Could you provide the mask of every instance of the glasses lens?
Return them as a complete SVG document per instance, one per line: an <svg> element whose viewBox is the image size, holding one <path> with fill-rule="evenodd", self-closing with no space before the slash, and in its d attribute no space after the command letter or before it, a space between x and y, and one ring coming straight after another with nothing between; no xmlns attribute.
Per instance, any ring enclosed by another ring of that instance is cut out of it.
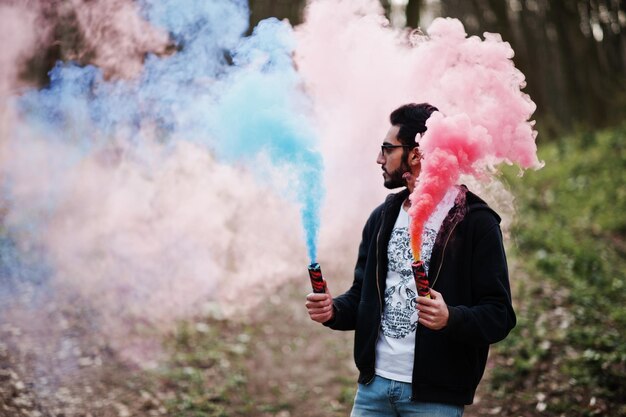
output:
<svg viewBox="0 0 626 417"><path fill-rule="evenodd" d="M392 150L396 148L405 147L404 145L399 145L383 144L385 145L381 145L381 151L384 156L387 156Z"/></svg>

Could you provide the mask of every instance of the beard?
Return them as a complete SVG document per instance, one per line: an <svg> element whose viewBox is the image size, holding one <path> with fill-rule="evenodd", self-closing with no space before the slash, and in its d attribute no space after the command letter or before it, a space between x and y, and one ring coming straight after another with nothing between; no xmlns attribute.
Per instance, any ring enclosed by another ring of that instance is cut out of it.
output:
<svg viewBox="0 0 626 417"><path fill-rule="evenodd" d="M403 174L410 172L410 168L409 168L408 164L403 161L400 167L390 173L387 173L387 177L384 182L385 188L389 189L393 189L401 187L407 186L406 180L403 178Z"/></svg>

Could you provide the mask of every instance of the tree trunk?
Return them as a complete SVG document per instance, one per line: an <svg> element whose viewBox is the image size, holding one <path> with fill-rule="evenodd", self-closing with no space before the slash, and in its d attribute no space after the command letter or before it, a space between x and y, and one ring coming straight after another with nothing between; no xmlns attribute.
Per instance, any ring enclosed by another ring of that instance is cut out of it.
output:
<svg viewBox="0 0 626 417"><path fill-rule="evenodd" d="M250 18L250 31L259 21L269 17L275 17L279 19L288 19L291 25L296 25L302 22L302 14L305 4L305 0L249 0Z"/></svg>
<svg viewBox="0 0 626 417"><path fill-rule="evenodd" d="M409 0L406 9L406 26L413 28L418 28L420 23L420 13L422 5L422 0Z"/></svg>

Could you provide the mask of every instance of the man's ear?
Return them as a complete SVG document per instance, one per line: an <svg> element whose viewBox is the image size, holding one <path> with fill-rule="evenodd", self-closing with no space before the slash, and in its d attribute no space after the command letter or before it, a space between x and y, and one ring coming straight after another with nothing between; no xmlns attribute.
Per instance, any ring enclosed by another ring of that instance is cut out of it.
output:
<svg viewBox="0 0 626 417"><path fill-rule="evenodd" d="M421 154L419 150L420 149L416 147L411 149L409 157L409 164L412 166L418 165L420 162L421 158Z"/></svg>

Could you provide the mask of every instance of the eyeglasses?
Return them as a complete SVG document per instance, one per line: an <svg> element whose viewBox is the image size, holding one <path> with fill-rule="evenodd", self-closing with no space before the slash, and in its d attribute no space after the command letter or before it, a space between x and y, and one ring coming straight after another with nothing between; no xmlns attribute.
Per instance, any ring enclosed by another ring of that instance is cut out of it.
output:
<svg viewBox="0 0 626 417"><path fill-rule="evenodd" d="M381 152L383 156L388 156L394 148L412 148L415 146L403 145L394 145L386 143L381 145Z"/></svg>

